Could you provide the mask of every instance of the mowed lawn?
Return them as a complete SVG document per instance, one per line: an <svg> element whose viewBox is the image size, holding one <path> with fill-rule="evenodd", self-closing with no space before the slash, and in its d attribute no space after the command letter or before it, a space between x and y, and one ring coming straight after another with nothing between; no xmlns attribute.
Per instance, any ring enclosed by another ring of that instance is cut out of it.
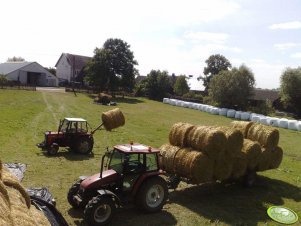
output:
<svg viewBox="0 0 301 226"><path fill-rule="evenodd" d="M188 122L193 124L210 125L229 125L231 119L220 116L215 116L195 110L177 107L141 98L133 98L117 99L118 106L123 112L126 118L126 125L109 133L103 130L96 132L94 138L95 142L93 155L78 155L61 148L57 156L50 157L42 153L35 145L43 140L43 133L48 130L56 130L60 119L67 117L81 117L87 119L93 129L100 124L101 113L114 107L93 104L93 100L88 95L80 94L76 97L71 93L40 92L0 90L0 157L3 162L18 162L27 164L27 168L23 182L24 187L47 187L57 200L57 206L70 225L84 225L81 211L72 210L66 199L68 190L74 181L81 175L90 175L99 172L100 160L106 148L118 144L133 141L156 147L168 142L168 135L170 127L177 122ZM144 214L133 208L120 209L113 220L113 225L226 225L278 225L269 219L266 213L268 207L274 205L283 205L295 210L301 218L301 132L280 129L280 145L284 150L284 159L279 169L261 173L255 186L251 188L244 188L239 184L226 185L217 183L195 186L187 185L183 182L177 190L170 190L169 199L161 212L154 214Z"/></svg>

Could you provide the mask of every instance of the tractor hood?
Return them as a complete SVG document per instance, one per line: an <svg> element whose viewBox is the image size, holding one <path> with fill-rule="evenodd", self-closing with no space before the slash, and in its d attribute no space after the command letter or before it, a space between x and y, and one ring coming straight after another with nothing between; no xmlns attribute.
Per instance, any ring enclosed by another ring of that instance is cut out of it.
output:
<svg viewBox="0 0 301 226"><path fill-rule="evenodd" d="M102 171L102 176L100 179L100 173L98 173L89 177L82 181L80 187L84 189L96 189L100 188L100 187L117 181L119 178L120 177L115 170L110 169L103 172Z"/></svg>

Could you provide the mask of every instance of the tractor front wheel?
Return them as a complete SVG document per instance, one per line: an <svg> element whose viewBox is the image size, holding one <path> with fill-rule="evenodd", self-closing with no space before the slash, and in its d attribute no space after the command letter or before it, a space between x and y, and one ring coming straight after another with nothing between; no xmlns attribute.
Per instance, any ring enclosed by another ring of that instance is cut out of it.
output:
<svg viewBox="0 0 301 226"><path fill-rule="evenodd" d="M93 139L93 137L81 137L83 138L79 138L79 139L76 143L75 147L75 151L81 154L88 154L92 151L94 142Z"/></svg>
<svg viewBox="0 0 301 226"><path fill-rule="evenodd" d="M59 149L59 145L55 143L54 143L50 145L51 146L47 148L47 152L48 154L54 156L52 155L56 155Z"/></svg>
<svg viewBox="0 0 301 226"><path fill-rule="evenodd" d="M85 206L86 202L82 201L82 203L78 203L74 200L74 196L78 193L80 186L80 185L83 180L81 179L77 181L76 181L69 190L67 195L67 199L70 205L75 208L81 208Z"/></svg>
<svg viewBox="0 0 301 226"><path fill-rule="evenodd" d="M149 179L143 183L136 197L136 202L137 206L146 212L152 213L161 210L167 198L168 194L168 188L166 183L164 179L158 176Z"/></svg>
<svg viewBox="0 0 301 226"><path fill-rule="evenodd" d="M113 201L110 197L104 197L99 195L97 196L92 198L88 203L85 208L84 213L84 218L87 224L90 225L99 226L106 225L111 222L116 207Z"/></svg>

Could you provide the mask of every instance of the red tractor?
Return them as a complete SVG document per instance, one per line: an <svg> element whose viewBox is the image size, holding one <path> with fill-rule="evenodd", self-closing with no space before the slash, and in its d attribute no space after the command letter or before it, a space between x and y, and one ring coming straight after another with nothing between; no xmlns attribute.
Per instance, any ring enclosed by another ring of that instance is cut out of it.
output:
<svg viewBox="0 0 301 226"><path fill-rule="evenodd" d="M84 218L88 225L93 225L98 226L108 224L112 219L113 214L117 208L133 203L142 210L152 213L161 210L168 196L168 189L166 181L160 175L164 173L159 168L159 150L140 144L125 144L114 146L113 150L109 151L102 157L100 173L87 177L82 176L70 189L67 196L68 202L75 208L84 208Z"/></svg>
<svg viewBox="0 0 301 226"><path fill-rule="evenodd" d="M36 145L43 150L47 151L48 155L55 155L58 151L60 147L70 147L74 151L83 154L87 154L91 152L93 148L94 142L93 138L93 134L95 130L90 133L88 129L89 125L85 119L79 118L65 118L64 120L60 120L60 123L58 127L58 131L54 132L49 131L45 132L45 140L41 143Z"/></svg>

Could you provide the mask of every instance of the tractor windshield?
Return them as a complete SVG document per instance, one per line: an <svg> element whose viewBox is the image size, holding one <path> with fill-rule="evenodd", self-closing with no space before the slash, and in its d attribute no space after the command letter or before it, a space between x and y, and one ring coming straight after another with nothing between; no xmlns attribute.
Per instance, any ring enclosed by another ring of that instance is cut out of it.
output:
<svg viewBox="0 0 301 226"><path fill-rule="evenodd" d="M107 168L115 170L118 173L122 173L123 171L123 163L125 158L125 154L115 149L115 151L114 149L111 155L111 161L110 159L109 167Z"/></svg>

